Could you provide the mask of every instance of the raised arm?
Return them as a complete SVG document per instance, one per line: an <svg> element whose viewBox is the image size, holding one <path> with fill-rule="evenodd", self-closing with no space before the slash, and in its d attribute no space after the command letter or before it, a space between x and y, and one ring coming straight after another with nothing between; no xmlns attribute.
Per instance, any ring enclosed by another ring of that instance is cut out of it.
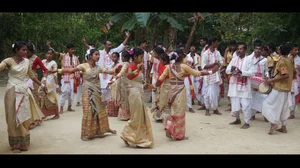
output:
<svg viewBox="0 0 300 168"><path fill-rule="evenodd" d="M60 61L61 60L62 60L64 54L56 51L55 52L54 48L51 47L51 43L52 42L48 41L47 40L46 45L48 48L53 50L54 51L54 55L56 55ZM62 65L63 65L63 64L62 63Z"/></svg>
<svg viewBox="0 0 300 168"><path fill-rule="evenodd" d="M86 41L85 37L84 39L83 37L81 41L89 50L90 47Z"/></svg>
<svg viewBox="0 0 300 168"><path fill-rule="evenodd" d="M124 40L122 44L125 46L126 45L128 41L130 36L130 32L128 31L126 31L125 34L126 34L126 38Z"/></svg>
<svg viewBox="0 0 300 168"><path fill-rule="evenodd" d="M130 33L128 32L126 32L126 37L124 41L123 40L123 44L122 42L118 47L114 48L110 51L115 52L116 52L120 53L125 47L126 43L127 43L130 36Z"/></svg>

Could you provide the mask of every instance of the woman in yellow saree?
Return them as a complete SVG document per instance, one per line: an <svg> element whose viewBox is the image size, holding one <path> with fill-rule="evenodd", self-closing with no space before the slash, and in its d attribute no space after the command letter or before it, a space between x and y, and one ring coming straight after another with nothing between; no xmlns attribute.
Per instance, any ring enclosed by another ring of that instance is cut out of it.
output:
<svg viewBox="0 0 300 168"><path fill-rule="evenodd" d="M177 49L176 51L169 54L173 60L175 58L175 63L170 64L166 68L163 73L159 78L155 86L159 86L162 81L169 76L170 80L171 88L169 92L168 98L168 102L171 107L171 114L168 116L165 129L167 137L172 138L176 140L181 140L188 139L185 135L185 120L186 98L186 91L184 83L184 79L186 75L201 76L208 75L214 73L218 70L218 66L215 66L212 71L205 72L203 71L198 71L191 68L187 65L182 63L183 59L185 55L181 49Z"/></svg>
<svg viewBox="0 0 300 168"><path fill-rule="evenodd" d="M100 55L99 50L95 49L91 49L89 57L87 62L79 65L75 68L65 69L59 69L51 72L66 73L70 73L78 71L82 71L84 80L83 87L82 100L83 114L82 123L81 138L84 142L98 137L102 137L105 133L110 132L108 133L116 134L115 130L110 129L109 124L108 115L106 107L104 104L105 100L101 92L100 86L99 73L113 74L113 71L109 71L102 67L96 65L96 63L99 59Z"/></svg>
<svg viewBox="0 0 300 168"><path fill-rule="evenodd" d="M30 89L29 89L27 81L31 78L36 84L46 86L40 82L35 76L32 70L28 59L24 58L27 52L27 46L25 42L18 42L13 45L13 50L15 55L9 58L4 59L0 64L0 71L1 71L7 68L8 70L8 77L9 77L4 99L6 119L7 124L8 136L9 144L14 153L18 153L22 151L27 151L30 145L30 141L29 124L31 117L31 111L34 110L37 105L32 103L34 99Z"/></svg>
<svg viewBox="0 0 300 168"><path fill-rule="evenodd" d="M143 99L144 94L143 89L143 83L142 78L143 76L141 72L144 68L143 67L143 63L144 51L139 48L135 48L129 51L132 59L132 63L128 66L127 73L128 82L127 89L129 102L130 114L131 117L121 133L121 137L127 146L133 143L137 147L145 148L149 148L153 147L153 137L151 125L148 114L148 111Z"/></svg>

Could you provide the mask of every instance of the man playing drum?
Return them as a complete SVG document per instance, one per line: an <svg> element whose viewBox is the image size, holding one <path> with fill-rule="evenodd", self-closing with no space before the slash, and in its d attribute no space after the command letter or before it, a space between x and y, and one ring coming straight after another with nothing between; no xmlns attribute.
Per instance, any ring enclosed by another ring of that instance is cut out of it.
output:
<svg viewBox="0 0 300 168"><path fill-rule="evenodd" d="M277 124L279 123L283 124L281 128L276 130L283 133L287 133L286 127L287 123L287 120L290 115L290 110L288 109L292 107L291 99L291 95L289 92L291 91L293 78L293 73L294 69L292 59L288 58L288 55L290 51L290 45L284 44L280 46L281 55L278 59L278 63L276 65L274 73L274 78L266 80L265 83L267 85L273 84L273 88L271 92L265 100L262 109L262 113L271 123L269 134L271 135L278 126Z"/></svg>
<svg viewBox="0 0 300 168"><path fill-rule="evenodd" d="M262 43L254 43L254 54L251 56L249 56L251 61L252 68L254 72L254 77L250 78L250 81L254 83L251 79L259 79L262 81L259 83L263 83L264 79L265 79L269 78L268 65L267 59L263 56L262 55ZM251 109L251 116L253 117L250 119L254 121L256 112L262 112L262 106L264 101L267 96L267 94L260 93L258 89L260 88L252 88L252 92Z"/></svg>

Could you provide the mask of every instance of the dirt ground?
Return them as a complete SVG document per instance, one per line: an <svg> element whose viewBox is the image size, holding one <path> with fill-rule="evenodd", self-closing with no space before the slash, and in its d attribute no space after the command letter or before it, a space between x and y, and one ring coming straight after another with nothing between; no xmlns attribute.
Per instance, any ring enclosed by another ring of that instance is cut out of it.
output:
<svg viewBox="0 0 300 168"><path fill-rule="evenodd" d="M287 125L288 133L286 134L275 132L274 135L268 135L270 124L265 122L261 114L257 114L255 121L251 122L251 127L245 130L240 129L241 125L233 126L228 124L236 119L230 116L230 112L226 112L228 102L227 97L221 100L219 111L224 114L220 116L217 115L205 116L203 111L197 111L198 105L192 106L196 113L187 112L186 117L186 135L190 139L182 141L176 141L168 139L165 135L162 123L157 123L153 120L150 111L149 114L151 121L154 139L154 147L151 149L141 149L133 147L126 147L119 135L127 121L120 121L113 117L109 118L111 128L117 130L117 135L109 135L103 138L100 138L89 141L82 141L80 138L82 114L82 106L74 106L75 112L65 112L60 119L44 121L42 125L30 131L31 135L31 145L29 151L21 153L24 154L300 154L300 112L297 110L295 119L289 120ZM0 86L0 108L2 111L0 114L0 154L12 154L8 142L7 127L5 119L4 100L5 85ZM149 96L145 96L145 102L149 100ZM150 107L149 102L146 106Z"/></svg>

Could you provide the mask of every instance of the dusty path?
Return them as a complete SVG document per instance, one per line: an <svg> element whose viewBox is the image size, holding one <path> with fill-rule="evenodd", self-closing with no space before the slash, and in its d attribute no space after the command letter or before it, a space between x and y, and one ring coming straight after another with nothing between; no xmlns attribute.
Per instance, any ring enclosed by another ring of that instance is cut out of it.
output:
<svg viewBox="0 0 300 168"><path fill-rule="evenodd" d="M150 149L145 149L129 148L125 146L119 135L125 125L125 121L120 121L110 116L109 120L111 128L117 130L117 135L110 135L103 138L95 139L91 141L83 141L80 139L82 108L74 106L76 112L65 112L60 119L47 121L43 122L42 126L37 127L31 131L31 145L29 151L21 153L24 154L280 154L300 154L300 114L297 110L295 119L288 121L288 133L284 134L276 132L271 136L267 134L270 124L264 122L261 114L256 115L256 120L251 123L251 127L246 130L240 129L240 126L232 126L228 124L236 118L231 117L229 112L224 111L227 107L227 98L221 101L220 111L224 115L213 115L209 117L204 115L204 111L197 111L198 106L194 105L194 109L197 113L191 113L187 112L186 119L186 134L190 140L180 141L173 141L165 137L162 123L155 123L150 112L151 122L155 141L154 148ZM5 87L0 87L0 109L2 109L0 115L0 154L11 154L7 136L4 106L4 95ZM147 102L149 97L145 97Z"/></svg>

